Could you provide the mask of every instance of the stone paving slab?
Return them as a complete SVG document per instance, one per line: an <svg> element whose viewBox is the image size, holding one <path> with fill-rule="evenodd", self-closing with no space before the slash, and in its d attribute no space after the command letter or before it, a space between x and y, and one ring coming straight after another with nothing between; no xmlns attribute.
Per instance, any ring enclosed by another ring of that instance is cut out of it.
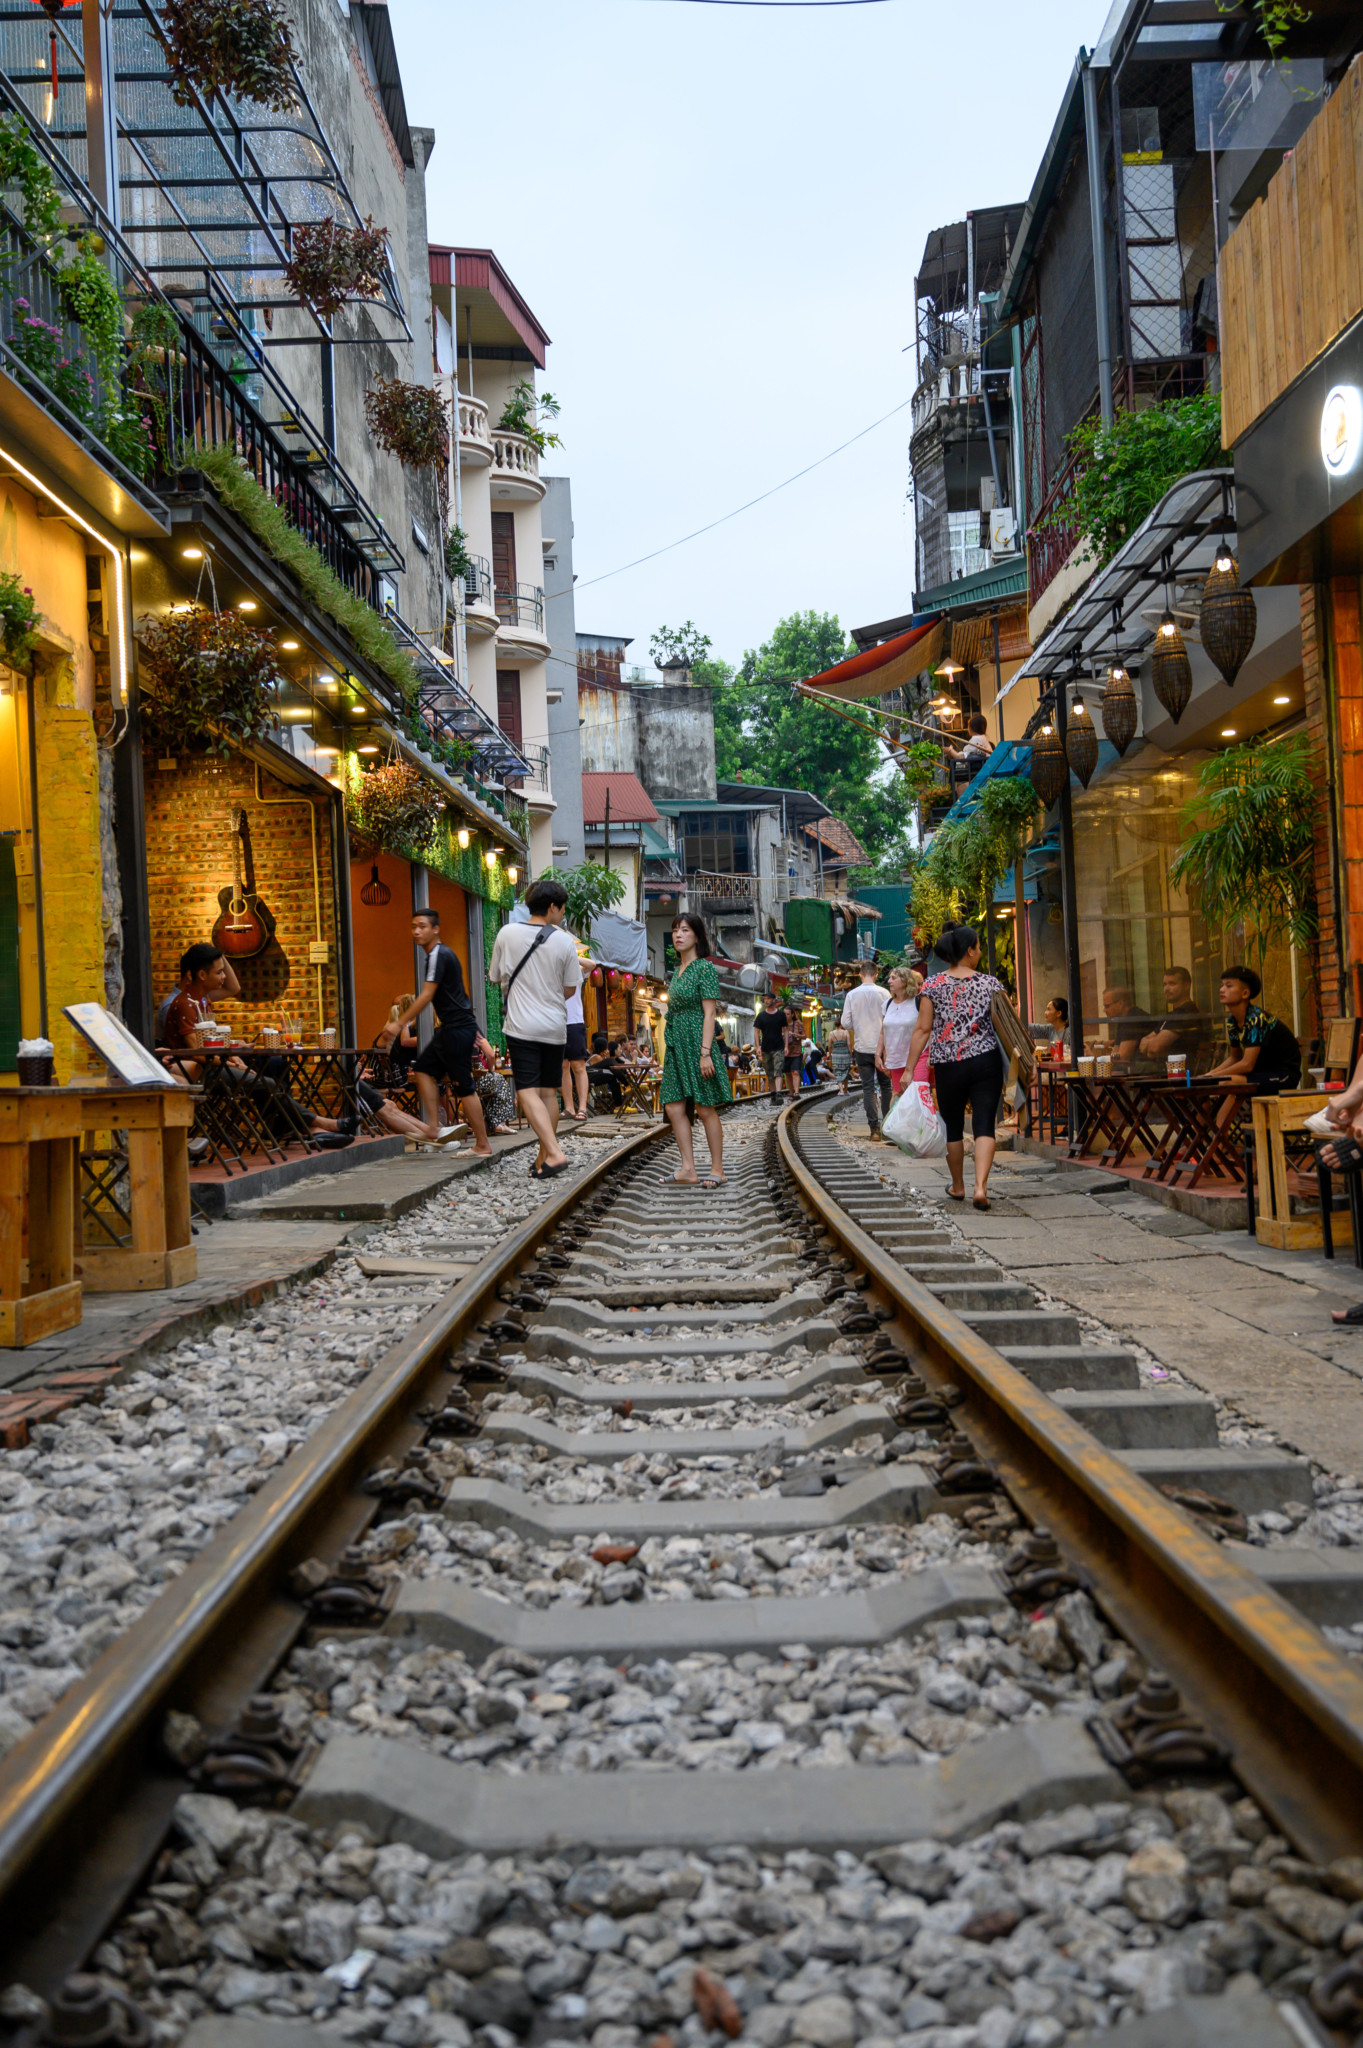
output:
<svg viewBox="0 0 1363 2048"><path fill-rule="evenodd" d="M499 1154L524 1150L537 1144L532 1132L492 1138L493 1154L483 1158L468 1149L451 1155L448 1151L415 1153L371 1165L359 1165L350 1174L315 1174L265 1198L240 1204L235 1213L256 1218L392 1221L409 1212L453 1180L485 1168Z"/></svg>
<svg viewBox="0 0 1363 2048"><path fill-rule="evenodd" d="M780 1653L783 1646L796 1645L816 1656L840 1647L874 1648L943 1620L996 1610L1004 1597L997 1579L985 1569L929 1568L906 1581L869 1591L737 1601L659 1601L583 1607L566 1603L543 1610L522 1607L441 1577L404 1581L383 1632L460 1652L477 1662L502 1646L512 1646L545 1661L599 1655L612 1664L701 1654Z"/></svg>
<svg viewBox="0 0 1363 2048"><path fill-rule="evenodd" d="M617 1408L629 1403L636 1410L701 1406L718 1402L743 1400L760 1403L787 1403L836 1383L856 1382L870 1385L861 1359L848 1354L831 1353L821 1362L787 1378L728 1381L685 1380L603 1383L531 1364L514 1367L510 1381L520 1391L572 1400L584 1405Z"/></svg>
<svg viewBox="0 0 1363 2048"><path fill-rule="evenodd" d="M553 1506L500 1481L460 1479L449 1484L442 1511L452 1519L471 1521L483 1527L504 1528L539 1543L571 1543L574 1538L609 1532L609 1541L639 1541L652 1537L743 1535L775 1537L850 1524L915 1522L935 1510L939 1498L927 1473L906 1460L889 1469L859 1474L845 1485L830 1486L818 1497L788 1498L771 1491L734 1499L655 1501L607 1499L577 1505Z"/></svg>
<svg viewBox="0 0 1363 2048"><path fill-rule="evenodd" d="M1070 2037L1070 2048L1301 2048L1320 2037L1298 2017L1292 2022L1285 2015L1289 2009L1256 1988L1234 1984L1220 1996L1187 1996L1135 2019L1121 2022L1114 2028Z"/></svg>
<svg viewBox="0 0 1363 2048"><path fill-rule="evenodd" d="M482 1426L485 1439L528 1442L545 1448L554 1455L581 1458L598 1463L615 1463L634 1456L684 1458L759 1455L777 1445L789 1452L816 1455L868 1436L891 1437L900 1426L887 1409L870 1402L854 1404L804 1429L750 1429L725 1432L627 1428L614 1431L571 1432L563 1430L535 1415L504 1414L493 1409Z"/></svg>
<svg viewBox="0 0 1363 2048"><path fill-rule="evenodd" d="M757 1849L864 1850L925 1838L958 1843L1008 1817L1024 1820L1074 1804L1129 1797L1124 1781L1107 1765L1076 1716L1028 1723L970 1743L950 1758L915 1766L790 1768L739 1772L623 1771L611 1775L610 1800L593 1774L512 1776L447 1762L412 1742L373 1736L338 1736L324 1746L291 1811L314 1828L359 1823L378 1842L400 1840L438 1858L474 1851L494 1856L586 1845L611 1855L658 1847L708 1850L718 1843L741 1843Z"/></svg>

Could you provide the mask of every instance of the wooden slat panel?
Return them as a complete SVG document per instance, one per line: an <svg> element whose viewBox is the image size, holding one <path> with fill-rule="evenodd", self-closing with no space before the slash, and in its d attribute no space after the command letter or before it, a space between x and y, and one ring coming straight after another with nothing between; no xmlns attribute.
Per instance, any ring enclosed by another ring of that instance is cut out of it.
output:
<svg viewBox="0 0 1363 2048"><path fill-rule="evenodd" d="M1230 447L1363 309L1363 58L1358 58L1274 177L1263 200L1253 206L1229 239L1219 259L1224 444Z"/></svg>

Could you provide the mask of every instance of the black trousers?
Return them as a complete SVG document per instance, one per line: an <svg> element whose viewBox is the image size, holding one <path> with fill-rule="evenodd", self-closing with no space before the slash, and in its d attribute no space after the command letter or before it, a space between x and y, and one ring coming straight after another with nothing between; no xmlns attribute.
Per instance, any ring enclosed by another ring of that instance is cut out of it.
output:
<svg viewBox="0 0 1363 2048"><path fill-rule="evenodd" d="M881 1119L888 1114L891 1104L891 1083L887 1074L877 1073L874 1053L856 1052L854 1056L862 1087L863 1100L869 1128L873 1132L878 1131ZM879 1110L877 1114L876 1092L879 1087Z"/></svg>
<svg viewBox="0 0 1363 2048"><path fill-rule="evenodd" d="M996 1047L989 1051L961 1061L935 1065L932 1070L939 1111L944 1121L948 1143L963 1141L966 1105L971 1111L972 1133L975 1138L993 1138L1005 1074L1002 1052Z"/></svg>

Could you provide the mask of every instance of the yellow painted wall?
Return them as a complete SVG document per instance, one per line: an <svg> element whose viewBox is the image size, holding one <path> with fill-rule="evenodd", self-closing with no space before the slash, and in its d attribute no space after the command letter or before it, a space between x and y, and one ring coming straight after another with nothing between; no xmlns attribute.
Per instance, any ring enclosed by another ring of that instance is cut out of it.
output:
<svg viewBox="0 0 1363 2048"><path fill-rule="evenodd" d="M62 520L39 520L34 499L13 482L0 486L0 572L18 574L41 608L42 643L34 661L32 683L3 670L0 693L0 830L15 832L19 891L22 1036L35 1037L42 1031L39 971L39 918L45 959L48 1035L54 1043L59 1081L104 1069L61 1016L64 1004L103 999L103 901L99 830L98 755L93 723L94 667L88 637L86 542ZM36 748L37 856L30 799Z"/></svg>

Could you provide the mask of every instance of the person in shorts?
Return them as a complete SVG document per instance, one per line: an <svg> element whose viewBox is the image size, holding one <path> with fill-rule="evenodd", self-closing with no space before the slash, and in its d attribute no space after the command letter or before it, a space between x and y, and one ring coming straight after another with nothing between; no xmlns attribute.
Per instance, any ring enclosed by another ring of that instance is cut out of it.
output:
<svg viewBox="0 0 1363 2048"><path fill-rule="evenodd" d="M488 1157L492 1152L472 1071L475 1046L489 1059L496 1058L490 1043L480 1034L457 955L440 941L440 913L429 908L413 913L412 926L414 941L425 957L424 983L420 994L399 1019L390 1018L380 1034L380 1043L390 1044L428 1008L434 1011L437 1029L431 1043L411 1066L418 1090L428 1142L445 1144L458 1133L458 1125L440 1125L440 1091L446 1084L459 1102L460 1112L474 1138L475 1152Z"/></svg>
<svg viewBox="0 0 1363 2048"><path fill-rule="evenodd" d="M582 991L580 986L566 1002L567 1033L561 1085L564 1110L569 1119L580 1122L587 1120L589 1106L589 1080L587 1070L587 1042Z"/></svg>
<svg viewBox="0 0 1363 2048"><path fill-rule="evenodd" d="M573 937L562 926L567 903L565 886L550 873L530 883L523 898L529 921L502 926L496 939L488 970L489 979L504 989L504 1029L520 1111L535 1132L540 1145L531 1176L546 1179L568 1170L569 1161L557 1139L560 1089L567 1042L567 999L581 988L581 970Z"/></svg>
<svg viewBox="0 0 1363 2048"><path fill-rule="evenodd" d="M764 998L763 1010L754 1017L754 1034L755 1042L770 1089L779 1090L782 1085L786 1017L773 992L768 991Z"/></svg>

